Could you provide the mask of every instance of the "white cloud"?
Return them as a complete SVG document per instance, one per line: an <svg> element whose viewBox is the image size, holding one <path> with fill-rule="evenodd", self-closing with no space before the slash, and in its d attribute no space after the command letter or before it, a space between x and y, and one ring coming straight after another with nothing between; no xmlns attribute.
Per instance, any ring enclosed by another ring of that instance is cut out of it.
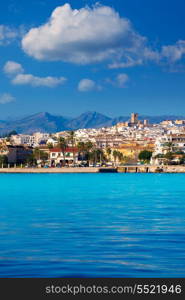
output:
<svg viewBox="0 0 185 300"><path fill-rule="evenodd" d="M139 65L142 65L143 64L143 60L141 59L134 60L133 58L129 57L128 56L127 61L123 62L114 62L108 65L110 66L107 66L111 69L127 68L132 67Z"/></svg>
<svg viewBox="0 0 185 300"><path fill-rule="evenodd" d="M48 60L50 61L59 60L72 63L83 64L101 62L105 60L110 60L116 63L120 63L128 65L130 64L134 65L134 61L138 62L138 56L141 64L145 58L145 54L147 49L146 45L147 39L136 32L133 28L131 23L128 19L120 17L118 13L112 8L107 6L95 5L93 8L85 7L78 10L76 9L73 10L69 4L66 4L55 9L47 23L39 27L33 28L22 38L22 47L27 54L39 60Z"/></svg>
<svg viewBox="0 0 185 300"><path fill-rule="evenodd" d="M126 83L127 84L129 80L129 76L126 74L124 73L120 73L122 74L118 74L115 79L109 79L111 78L106 79L106 82L113 85L114 86L120 88L125 88L127 87Z"/></svg>
<svg viewBox="0 0 185 300"><path fill-rule="evenodd" d="M163 58L167 60L168 62L173 63L177 62L181 60L185 54L185 40L180 40L175 43L177 44L165 46L162 47L161 56Z"/></svg>
<svg viewBox="0 0 185 300"><path fill-rule="evenodd" d="M21 64L18 63L14 61L9 61L7 62L6 62L3 69L4 71L7 75L11 75L11 77L13 77L11 81L14 85L30 85L34 87L36 87L43 86L52 88L65 83L67 79L64 77L52 77L54 76L41 77L35 76L31 74L26 74L24 73L24 69Z"/></svg>
<svg viewBox="0 0 185 300"><path fill-rule="evenodd" d="M107 61L109 69L127 68L142 65L148 62L153 62L160 65L164 60L166 64L177 62L182 59L185 53L185 41L180 40L174 45L164 46L159 50L154 49L148 45L147 38L138 33L133 27L131 22L126 18L122 17L112 8L108 6L104 6L97 4L91 8L87 6L80 9L73 9L68 3L64 5L57 7L52 13L48 21L44 24L38 27L33 28L26 33L22 40L22 48L27 54L39 60L54 61L60 61L69 62L82 65Z"/></svg>
<svg viewBox="0 0 185 300"><path fill-rule="evenodd" d="M123 73L121 74L119 74L116 78L116 82L118 86L118 87L123 88L127 87L126 86L126 84L129 80L129 78L127 74Z"/></svg>
<svg viewBox="0 0 185 300"><path fill-rule="evenodd" d="M19 31L13 28L8 27L10 26L0 25L0 46L3 46L9 44L17 38L19 34L18 32Z"/></svg>
<svg viewBox="0 0 185 300"><path fill-rule="evenodd" d="M5 62L7 63L5 64L3 69L6 74L12 74L23 73L24 71L24 70L21 64L18 63L13 61L7 61L9 62Z"/></svg>
<svg viewBox="0 0 185 300"><path fill-rule="evenodd" d="M78 86L78 90L81 92L86 92L96 90L101 90L101 86L97 84L96 83L95 81L88 79L83 79L79 82Z"/></svg>
<svg viewBox="0 0 185 300"><path fill-rule="evenodd" d="M12 102L16 101L15 100L15 99L11 94L7 93L4 93L0 95L0 104L6 104Z"/></svg>
<svg viewBox="0 0 185 300"><path fill-rule="evenodd" d="M41 77L35 76L31 74L19 74L11 80L14 85L30 85L34 87L39 87L43 86L52 88L65 83L66 79L67 78L61 77L50 77L52 76L45 77Z"/></svg>
<svg viewBox="0 0 185 300"><path fill-rule="evenodd" d="M81 92L96 91L101 91L103 87L103 85L100 85L98 84L94 81L90 79L83 79L79 82L78 86L78 90ZM120 73L113 79L108 78L102 81L102 82L107 83L119 88L126 88L129 81L129 77L128 75L124 73Z"/></svg>

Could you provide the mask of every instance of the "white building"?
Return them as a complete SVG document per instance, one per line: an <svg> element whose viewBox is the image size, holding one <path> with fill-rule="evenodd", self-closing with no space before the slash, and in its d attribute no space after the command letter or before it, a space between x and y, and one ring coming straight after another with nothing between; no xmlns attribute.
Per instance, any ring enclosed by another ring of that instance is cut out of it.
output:
<svg viewBox="0 0 185 300"><path fill-rule="evenodd" d="M50 149L50 157L49 155L50 163L51 165L56 166L57 164L64 165L64 164L69 165L73 163L73 157L74 159L74 163L77 163L78 161L78 150L77 148L67 147L65 151L65 156L64 158L64 154L60 148L56 148ZM64 162L65 159L65 164Z"/></svg>
<svg viewBox="0 0 185 300"><path fill-rule="evenodd" d="M24 145L33 146L35 143L35 137L31 135L27 135L19 134L20 135L15 135L11 136L11 140L14 145Z"/></svg>
<svg viewBox="0 0 185 300"><path fill-rule="evenodd" d="M13 135L11 137L11 141L12 141L14 145L25 145L35 147L39 145L42 141L46 143L49 138L49 134L47 133L43 133L37 132L32 135L27 135L23 134Z"/></svg>
<svg viewBox="0 0 185 300"><path fill-rule="evenodd" d="M58 140L54 138L50 137L47 141L47 144L51 144L55 147L58 143Z"/></svg>
<svg viewBox="0 0 185 300"><path fill-rule="evenodd" d="M153 155L154 156L156 156L158 154L165 154L168 152L184 152L185 154L185 134L173 134L169 135L159 136L160 137L156 138L155 147L155 151Z"/></svg>

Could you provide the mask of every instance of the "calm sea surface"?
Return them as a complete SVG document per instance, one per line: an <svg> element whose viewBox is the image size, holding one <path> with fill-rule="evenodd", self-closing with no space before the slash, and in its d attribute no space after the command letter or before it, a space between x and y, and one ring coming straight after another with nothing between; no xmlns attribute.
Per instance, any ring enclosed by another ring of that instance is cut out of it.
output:
<svg viewBox="0 0 185 300"><path fill-rule="evenodd" d="M185 277L185 175L181 174L26 174L0 174L0 277Z"/></svg>

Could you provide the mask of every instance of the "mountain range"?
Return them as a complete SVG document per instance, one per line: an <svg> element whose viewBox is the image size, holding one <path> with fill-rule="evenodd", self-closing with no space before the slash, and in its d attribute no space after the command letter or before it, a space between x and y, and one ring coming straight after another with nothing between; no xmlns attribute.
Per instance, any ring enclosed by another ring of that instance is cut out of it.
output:
<svg viewBox="0 0 185 300"><path fill-rule="evenodd" d="M73 118L69 118L58 115L53 115L47 112L42 112L33 115L18 119L14 120L4 120L0 121L0 135L4 134L14 130L18 133L23 133L30 134L34 132L45 132L52 133L61 131L66 130L74 130L86 128L95 128L106 127L115 125L120 122L124 122L130 119L128 116L122 116L114 118L111 118L105 115L101 114L97 112L88 112L84 113L77 117ZM139 117L140 120L148 119L150 123L158 123L164 120L168 120L185 119L185 117L181 116L172 115L152 116L143 116L145 115Z"/></svg>

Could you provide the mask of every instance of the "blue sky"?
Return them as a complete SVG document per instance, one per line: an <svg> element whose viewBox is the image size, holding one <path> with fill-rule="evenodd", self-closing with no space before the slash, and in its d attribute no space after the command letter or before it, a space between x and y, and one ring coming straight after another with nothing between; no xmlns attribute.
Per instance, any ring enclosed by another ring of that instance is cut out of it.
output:
<svg viewBox="0 0 185 300"><path fill-rule="evenodd" d="M135 0L105 0L100 2L87 0L36 0L29 1L21 0L8 0L0 3L0 66L1 70L0 81L0 119L27 115L43 111L66 116L76 116L86 111L96 111L111 116L127 115L134 111L149 115L172 114L185 115L185 20L184 16L185 6L185 0L165 0L161 1Z"/></svg>

